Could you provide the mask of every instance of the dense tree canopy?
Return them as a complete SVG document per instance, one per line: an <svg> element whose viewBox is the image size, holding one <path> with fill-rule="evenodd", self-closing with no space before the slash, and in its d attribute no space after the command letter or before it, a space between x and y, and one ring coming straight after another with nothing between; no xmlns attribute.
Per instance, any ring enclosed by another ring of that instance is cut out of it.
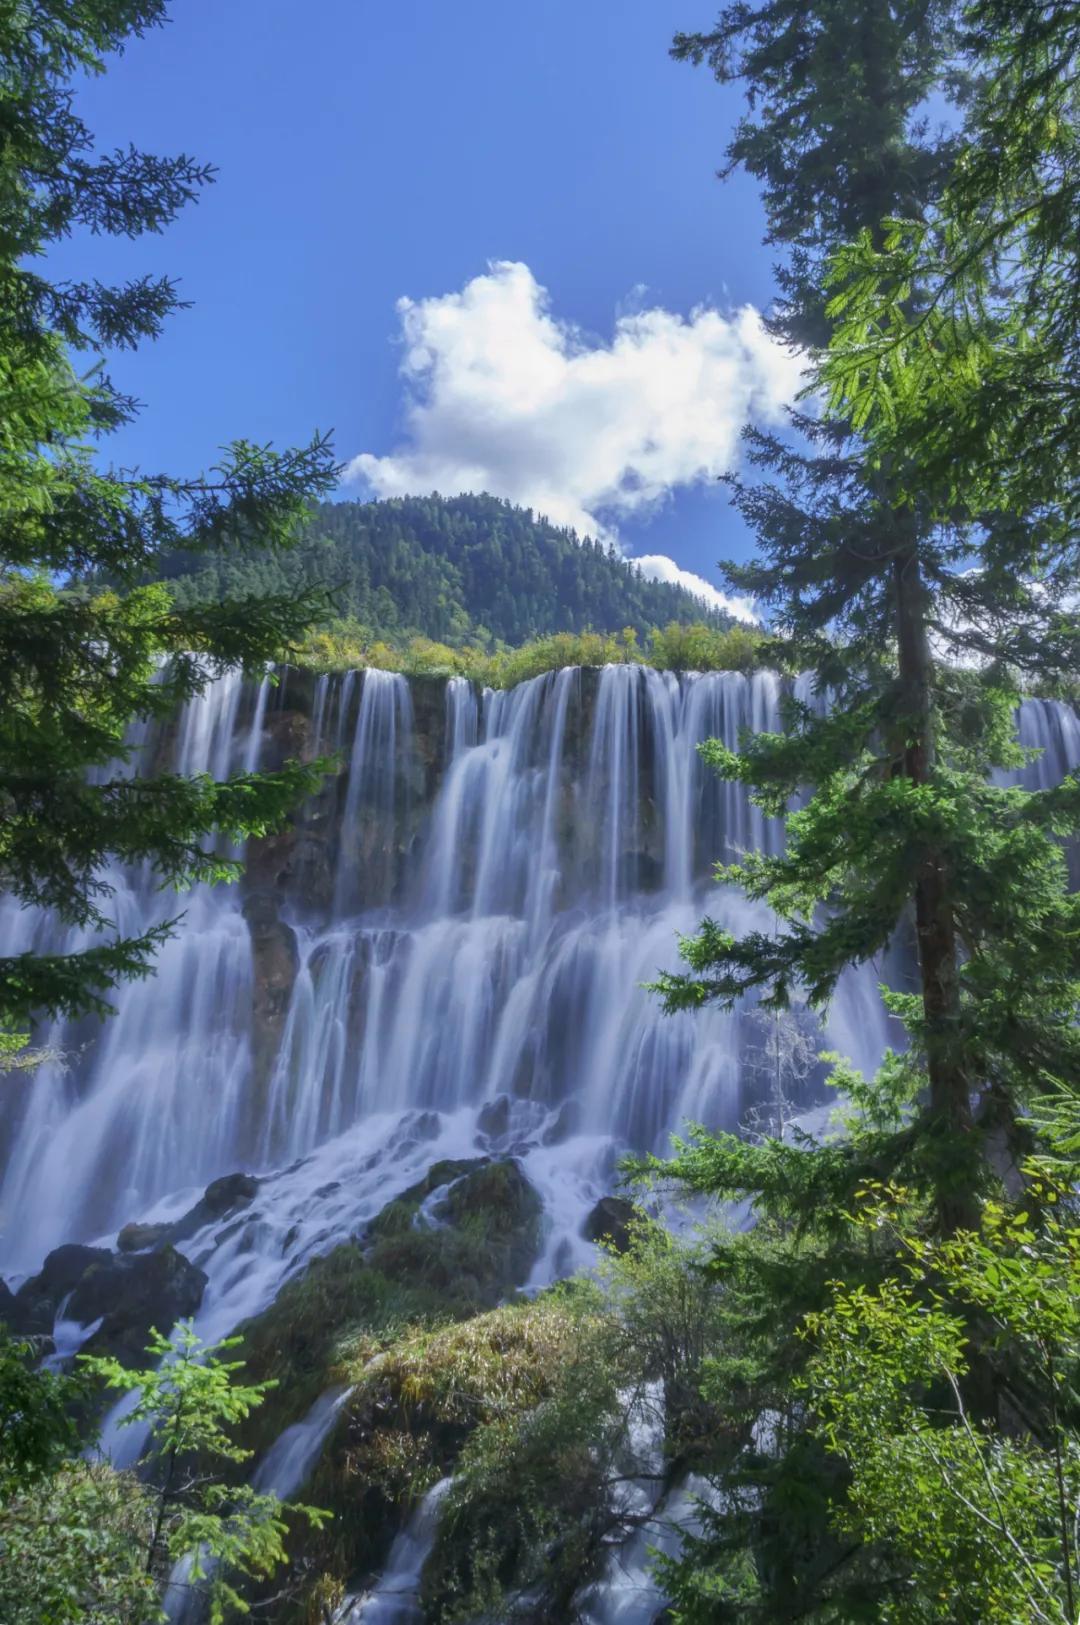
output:
<svg viewBox="0 0 1080 1625"><path fill-rule="evenodd" d="M1079 807L1075 783L1038 798L985 783L987 773L1020 765L1010 717L1018 696L1017 675L998 655L1026 649L1025 676L1056 677L1070 633L1039 647L1047 618L1064 619L1036 578L1058 579L1072 545L1050 538L1039 516L1018 505L992 513L916 476L891 403L883 394L858 400L857 433L843 399L826 419L796 418L797 441L754 433L749 448L766 479L735 485L735 500L758 531L759 557L726 573L770 606L783 640L831 697L826 710L792 707L787 736L757 739L742 754L713 750L717 770L743 781L772 812L794 807L802 785L818 787L808 806L790 818L787 853L747 863L741 878L789 922L782 936L733 942L709 923L688 952L692 974L665 984L676 1006L756 988L782 1003L795 986L825 1000L846 965L867 961L913 923L919 976L917 1000L897 989L890 1002L910 1022L912 1086L929 1085L924 1141L944 1223L970 1221L979 1173L973 1102L987 1133L1015 1108L1015 1086L1073 1065L1070 992L1076 972L1058 837L1074 825ZM855 296L846 245L855 235L867 255L883 249L895 215L936 223L949 209L956 182L980 167L973 155L997 150L1000 108L985 86L998 68L996 36L971 27L981 9L863 0L839 6L775 4L727 8L714 34L676 42L678 53L709 60L720 78L744 80L751 106L728 151L762 181L771 238L788 249L777 328L822 360L828 340L851 347L850 329L832 332ZM919 114L931 91L958 94L968 122L935 137ZM902 319L917 326L935 307L938 291L929 265L904 285ZM943 408L924 380L907 391L904 424ZM934 657L941 644L982 664L963 673ZM1022 962L1028 971L1021 1019L1014 981ZM1015 103L1014 122L1030 119L1029 107ZM1010 319L1022 325L1026 289ZM842 121L844 161L833 139Z"/></svg>

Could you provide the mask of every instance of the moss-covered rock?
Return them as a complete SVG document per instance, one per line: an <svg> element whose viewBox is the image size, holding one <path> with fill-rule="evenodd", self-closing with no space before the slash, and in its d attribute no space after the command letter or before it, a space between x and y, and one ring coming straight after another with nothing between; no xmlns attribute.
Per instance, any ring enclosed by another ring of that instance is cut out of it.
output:
<svg viewBox="0 0 1080 1625"><path fill-rule="evenodd" d="M444 1159L432 1165L424 1177L387 1204L368 1227L368 1236L373 1239L386 1235L399 1233L413 1224L422 1205L435 1191L485 1166L487 1158L480 1157L471 1159Z"/></svg>
<svg viewBox="0 0 1080 1625"><path fill-rule="evenodd" d="M491 1307L525 1279L539 1251L543 1213L541 1199L513 1158L490 1162L480 1159L471 1163L437 1163L425 1178L384 1209L371 1228L373 1243L369 1257L373 1266L395 1280L421 1286L442 1294L450 1311L457 1313ZM446 1192L432 1207L427 1221L421 1208L443 1186Z"/></svg>
<svg viewBox="0 0 1080 1625"><path fill-rule="evenodd" d="M458 1324L410 1331L372 1358L365 1348L339 1373L354 1384L336 1432L304 1491L306 1500L334 1511L334 1520L319 1531L298 1532L292 1546L324 1592L337 1576L351 1586L380 1569L392 1539L427 1488L453 1469L470 1438L485 1426L531 1413L555 1391L580 1352L590 1311L584 1298L576 1304L569 1296L547 1295L535 1301L504 1306Z"/></svg>
<svg viewBox="0 0 1080 1625"><path fill-rule="evenodd" d="M272 1306L239 1328L241 1343L238 1354L245 1364L245 1380L275 1383L262 1406L252 1412L243 1430L242 1442L257 1453L267 1448L286 1427L300 1419L321 1393L332 1386L341 1361L373 1353L402 1327L439 1316L445 1311L438 1295L410 1284L399 1284L371 1265L358 1243L349 1241L310 1263L304 1271L285 1284Z"/></svg>
<svg viewBox="0 0 1080 1625"><path fill-rule="evenodd" d="M626 1253L632 1245L635 1227L643 1222L643 1216L633 1203L624 1198L612 1195L601 1197L585 1219L582 1232L586 1239L612 1247L617 1253Z"/></svg>
<svg viewBox="0 0 1080 1625"><path fill-rule="evenodd" d="M320 1577L323 1586L376 1568L417 1497L452 1459L501 1392L526 1395L547 1382L545 1348L563 1333L531 1305L482 1314L524 1279L540 1245L542 1203L518 1163L482 1159L442 1160L380 1212L361 1239L341 1245L288 1282L270 1308L240 1329L246 1380L277 1384L245 1424L241 1442L260 1453L328 1388L340 1382L356 1384L302 1497L336 1514L324 1530L297 1529L290 1544L298 1572ZM452 1372L474 1361L480 1384L476 1412L456 1413Z"/></svg>
<svg viewBox="0 0 1080 1625"><path fill-rule="evenodd" d="M244 1441L251 1449L262 1450L289 1424L299 1419L318 1396L340 1378L342 1366L371 1357L405 1326L446 1322L492 1306L525 1277L539 1245L542 1202L516 1162L479 1159L442 1160L380 1212L362 1239L345 1243L312 1262L284 1286L272 1306L239 1329L247 1378L277 1385L247 1425ZM422 1210L440 1191L444 1193L427 1220Z"/></svg>

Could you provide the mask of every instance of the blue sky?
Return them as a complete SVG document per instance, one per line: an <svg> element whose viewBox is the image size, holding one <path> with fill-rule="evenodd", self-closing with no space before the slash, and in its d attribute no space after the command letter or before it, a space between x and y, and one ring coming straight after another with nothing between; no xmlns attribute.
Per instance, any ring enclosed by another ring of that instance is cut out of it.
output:
<svg viewBox="0 0 1080 1625"><path fill-rule="evenodd" d="M674 29L709 25L710 0L542 0L530 7L489 0L329 0L309 9L279 0L176 0L171 25L134 45L80 96L82 111L104 146L131 141L148 150L186 150L219 166L218 183L161 238L68 244L61 266L104 274L169 272L192 302L157 344L114 363L116 381L147 403L141 420L114 448L123 461L193 471L234 435L286 444L330 428L342 462L365 455L369 479L353 482L348 494L402 488L459 458L508 481L507 492L567 490L568 513L593 513L634 554L663 554L713 580L718 556L744 552L748 541L714 481L680 467L679 448L695 437L719 442L763 394L776 409L777 377L761 382L760 342L729 322L729 312L771 299L770 265L755 188L742 177L721 185L714 176L740 98L666 53ZM613 447L608 472L582 466L583 447L600 446L616 415L646 451ZM545 418L536 421L532 376L514 371L530 346L548 392ZM690 376L704 355L711 407L703 414ZM500 391L519 395L517 419L499 422ZM603 493L610 474L628 495L612 508ZM501 341L484 314L494 308L506 331ZM493 398L482 398L492 368L500 373ZM637 398L653 425L637 428ZM704 305L720 313L707 320L690 315ZM476 355L478 330L494 352Z"/></svg>

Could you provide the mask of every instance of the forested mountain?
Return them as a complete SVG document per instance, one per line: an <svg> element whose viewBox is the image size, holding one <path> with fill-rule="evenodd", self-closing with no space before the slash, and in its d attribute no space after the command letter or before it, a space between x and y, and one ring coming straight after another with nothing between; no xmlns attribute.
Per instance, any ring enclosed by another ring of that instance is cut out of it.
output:
<svg viewBox="0 0 1080 1625"><path fill-rule="evenodd" d="M319 504L308 535L288 552L176 554L166 572L181 607L228 600L250 592L279 593L324 584L334 590L337 612L386 635L418 632L447 643L490 637L513 645L554 632L616 631L631 625L640 633L673 621L704 621L721 627L730 620L678 585L648 580L611 547L555 526L533 512L484 494Z"/></svg>

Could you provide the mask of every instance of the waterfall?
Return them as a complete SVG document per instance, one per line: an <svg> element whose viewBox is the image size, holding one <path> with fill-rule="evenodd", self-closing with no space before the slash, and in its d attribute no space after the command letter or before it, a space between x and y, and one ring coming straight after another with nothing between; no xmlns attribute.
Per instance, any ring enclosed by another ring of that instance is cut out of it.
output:
<svg viewBox="0 0 1080 1625"><path fill-rule="evenodd" d="M252 999L249 937L236 888L198 887L184 897L160 890L150 869L113 867L102 877L113 891L106 908L121 934L136 936L163 921L182 916L178 931L158 952L152 981L122 987L114 1000L116 1014L102 1025L55 1023L40 1037L63 1057L18 1081L6 1081L0 1112L0 1144L8 1146L0 1199L0 1258L8 1266L22 1258L31 1263L60 1240L96 1234L120 1214L187 1184L195 1184L230 1162L249 1070L248 1019ZM253 748L240 676L232 673L185 706L175 730L170 766L179 773L220 776L246 768ZM17 909L8 899L0 923L6 953L32 947L71 953L90 944L84 929L56 930L35 911ZM144 737L125 772L153 765L157 741Z"/></svg>
<svg viewBox="0 0 1080 1625"><path fill-rule="evenodd" d="M371 1589L357 1597L348 1597L334 1616L333 1625L423 1625L423 1615L419 1599L422 1571L435 1539L441 1505L453 1481L448 1477L437 1482L425 1495L406 1526L396 1538L390 1551L384 1571Z"/></svg>
<svg viewBox="0 0 1080 1625"><path fill-rule="evenodd" d="M292 836L256 852L246 887L197 888L178 903L141 870L110 873L117 926L131 933L183 912L151 980L119 989L116 1015L101 1028L58 1027L44 1036L70 1057L6 1088L0 1106L0 1142L8 1148L0 1204L2 1268L24 1274L60 1241L112 1238L122 1222L180 1208L195 1188L239 1166L268 1176L263 1222L275 1245L299 1227L304 1244L247 1268L246 1313L322 1238L322 1251L426 1158L488 1146L477 1119L484 1104L509 1096L514 1147L549 1201L548 1273L583 1255L576 1233L589 1201L608 1187L621 1149L661 1149L686 1120L733 1128L749 1102L741 1014L712 1010L668 1019L640 985L677 961L677 938L706 912L732 929L771 928L771 917L711 880L711 866L750 850L779 850L783 829L702 764L694 746L713 735L736 747L741 731L780 728L781 681L771 674L671 674L630 665L546 673L503 693L372 670L313 680L286 669L279 689L226 676L185 707L168 737L144 739L141 760L219 776L274 764L304 737L309 753L340 751L342 772L297 818ZM877 992L880 966L844 976L823 1039L871 1069L890 1035ZM1021 739L1044 753L1024 771L1026 784L1053 783L1080 758L1080 722L1065 705L1031 700L1020 711ZM266 912L281 948L281 1010L256 1044L252 1020L266 972L255 948L255 902ZM84 940L6 902L0 924L8 950L47 943L72 951ZM217 1250L206 1312L225 1330L241 1274ZM352 1180L336 1221L327 1207L309 1223L316 1183L332 1165ZM423 1121L430 1144L407 1128Z"/></svg>

